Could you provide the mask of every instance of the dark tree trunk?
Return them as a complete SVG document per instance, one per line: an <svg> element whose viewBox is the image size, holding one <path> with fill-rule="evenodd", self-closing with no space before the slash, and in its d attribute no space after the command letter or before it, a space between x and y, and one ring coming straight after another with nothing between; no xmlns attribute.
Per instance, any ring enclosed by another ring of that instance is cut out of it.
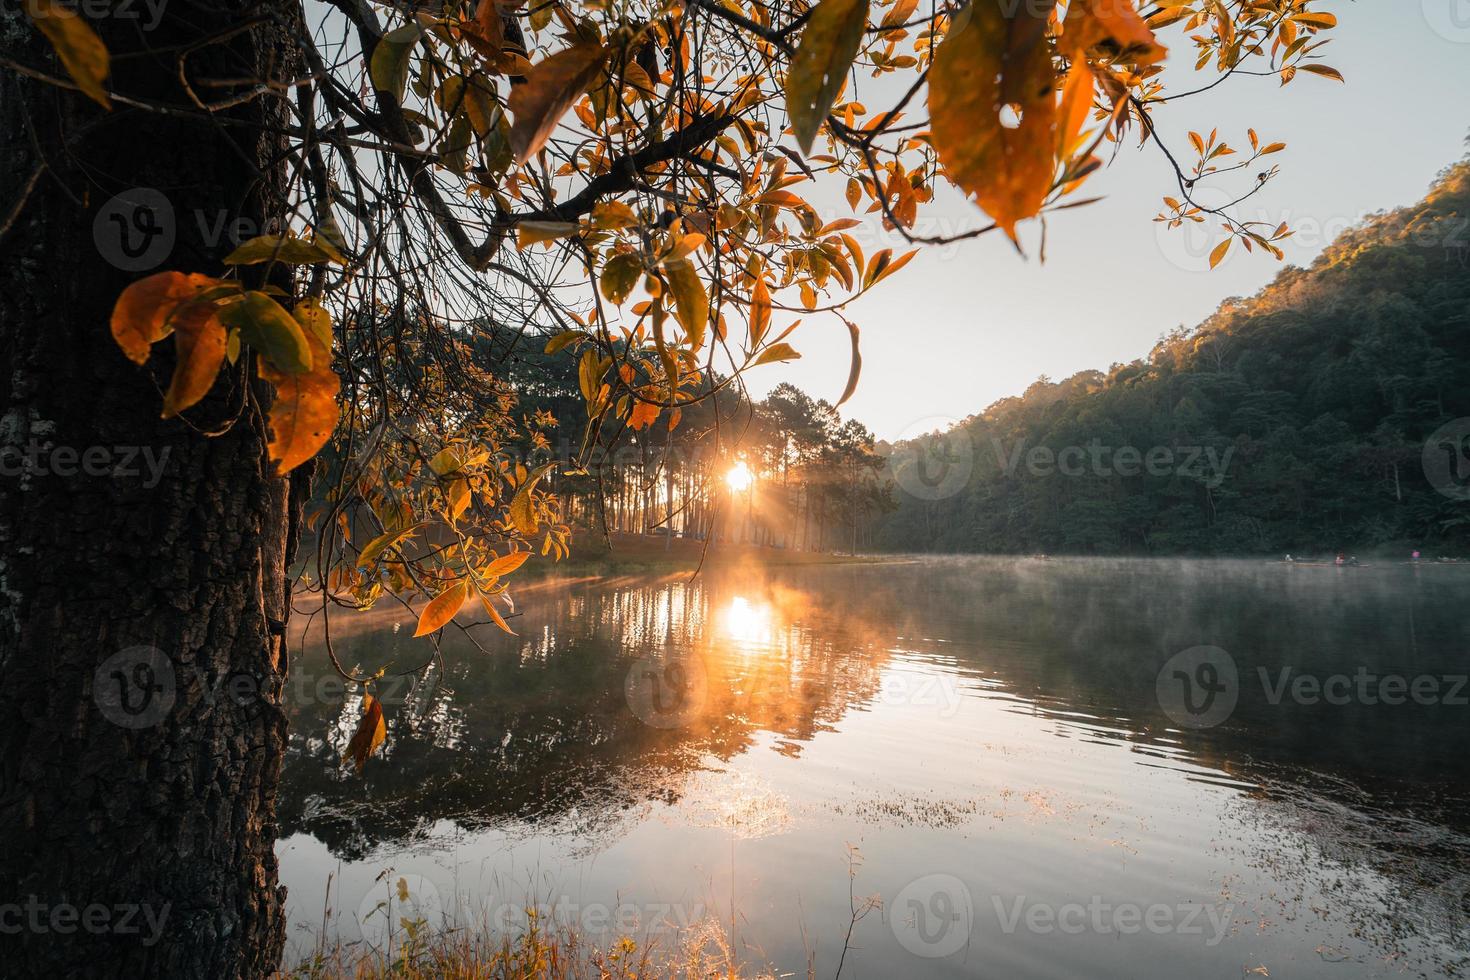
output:
<svg viewBox="0 0 1470 980"><path fill-rule="evenodd" d="M111 306L126 284L161 269L217 273L235 235L258 233L281 191L276 147L260 126L279 121L279 102L254 101L224 114L242 126L139 110L118 102L109 114L78 96L0 68L0 227L25 198L0 243L0 629L0 970L14 976L236 977L265 975L278 966L284 933L283 892L277 884L274 809L286 734L280 703L287 660L282 627L288 616L288 573L306 480L274 478L267 468L261 392L245 385L245 361L225 374L187 420L160 420L161 393L174 357L171 341L141 370L126 360L108 333ZM113 54L113 91L186 106L173 51L246 21L247 11L171 0L156 28L119 18L94 23ZM187 71L194 80L287 72L294 62L290 7L279 3L252 6L247 14L281 19L190 54ZM63 71L11 4L0 15L5 54L51 74ZM171 225L175 242L147 250L147 227ZM133 205L163 202L151 221ZM131 222L132 254L121 248L123 228ZM202 87L201 98L218 98L230 89ZM41 160L47 169L26 193Z"/></svg>

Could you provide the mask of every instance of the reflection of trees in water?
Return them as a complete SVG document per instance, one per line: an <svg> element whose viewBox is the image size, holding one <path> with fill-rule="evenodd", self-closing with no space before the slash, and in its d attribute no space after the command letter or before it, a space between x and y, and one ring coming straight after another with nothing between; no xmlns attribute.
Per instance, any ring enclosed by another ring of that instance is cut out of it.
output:
<svg viewBox="0 0 1470 980"><path fill-rule="evenodd" d="M891 618L899 635L973 637L961 669L985 677L1028 702L1028 710L1055 719L1060 733L1088 727L1077 714L1091 715L1099 725L1088 737L1122 739L1160 755L1229 775L1258 788L1244 795L1237 815L1252 832L1220 837L1260 842L1246 859L1286 883L1334 897L1328 914L1381 954L1413 960L1412 970L1465 975L1470 972L1470 797L1464 784L1470 740L1470 706L1269 703L1257 669L1264 667L1275 684L1284 665L1307 675L1352 674L1360 665L1376 675L1464 675L1469 635L1463 611L1470 575L1459 569L1346 570L1275 567L1243 563L965 561L918 577L907 587L866 591L861 581L877 570L859 571L849 588L882 597L872 615ZM1226 724L1207 732L1180 731L1161 711L1155 693L1158 668L1178 651L1201 644L1223 647L1236 659L1242 678L1241 702ZM1376 875L1382 890L1360 894L1345 886L1354 871Z"/></svg>
<svg viewBox="0 0 1470 980"><path fill-rule="evenodd" d="M416 685L387 685L382 693L389 725L389 740L360 777L339 764L339 754L361 711L359 698L314 697L312 673L326 661L316 637L308 635L298 669L306 678L293 684L292 735L283 781L280 821L283 835L303 831L320 838L337 856L357 859L384 841L408 842L444 819L466 830L534 820L598 841L614 836L652 801L675 802L710 757L726 760L750 748L758 730L775 733L788 753L839 718L848 705L874 697L886 656L871 642L875 634L852 609L836 614L796 590L746 576L737 582L719 577L577 588L548 582L519 593L524 615L512 621L521 638L494 638L489 656L453 634L446 637L442 669L435 664ZM667 729L644 723L625 698L624 681L642 659L654 664L697 661L708 681L707 695L685 724ZM333 632L338 658L369 673L386 664L421 663L425 646L392 629L386 618L375 627ZM727 622L737 599L748 621Z"/></svg>
<svg viewBox="0 0 1470 980"><path fill-rule="evenodd" d="M1410 976L1470 976L1470 835L1454 827L1465 825L1463 805L1453 814L1431 802L1386 801L1357 785L1298 770L1280 775L1263 766L1255 771L1262 788L1244 797L1230 813L1245 831L1217 835L1216 848L1240 851L1247 865L1267 873L1274 885L1270 906L1259 911L1266 919L1307 920L1323 940L1318 953L1329 962L1350 958L1394 963L1395 972Z"/></svg>
<svg viewBox="0 0 1470 980"><path fill-rule="evenodd" d="M1016 708L1045 719L1059 734L1123 742L1168 764L1223 773L1260 789L1242 798L1244 819L1310 840L1322 859L1378 872L1392 893L1377 908L1418 903L1424 930L1441 920L1466 928L1470 809L1463 786L1470 708L1268 704L1255 669L1324 675L1366 668L1409 675L1463 673L1468 627L1462 612L1470 569L1309 569L1238 563L962 561L923 564L792 568L761 577L726 573L686 582L635 580L599 585L544 584L519 595L526 615L512 621L522 638L495 642L489 656L450 638L441 674L407 705L389 704L390 738L360 778L340 768L336 759L359 712L357 702L298 705L283 786L282 830L311 832L341 857L358 857L383 841L407 842L438 819L469 828L533 823L601 843L630 826L655 802L705 799L708 781L699 775L709 757L729 760L769 731L778 750L794 753L853 706L874 700L893 655L919 659L1017 698ZM1237 660L1245 686L1239 707L1223 726L1204 732L1180 732L1155 702L1156 672L1173 653L1200 644L1223 647ZM708 666L708 698L684 727L661 729L639 721L623 695L628 670L645 656L657 663L698 661ZM397 654L411 664L423 645L379 627L342 638L343 657L372 669ZM760 799L756 787L744 805L763 820L782 820L778 802ZM307 644L307 670L322 658ZM712 810L710 819L746 819Z"/></svg>
<svg viewBox="0 0 1470 980"><path fill-rule="evenodd" d="M882 604L871 613L903 636L946 635L964 639L970 652L957 667L990 676L1029 701L1081 710L1142 737L1182 741L1188 752L1206 765L1248 758L1345 775L1357 782L1413 785L1461 795L1470 740L1470 706L1295 704L1289 694L1278 704L1270 703L1259 670L1275 685L1284 666L1296 676L1352 675L1360 665L1376 675L1464 675L1470 668L1470 621L1464 614L1470 569L1372 569L1294 568L1242 562L1065 561L1027 562L976 560L943 564L923 575L884 574L892 585L866 591ZM1209 731L1180 733L1156 703L1156 674L1169 657L1196 644L1225 648L1237 663L1242 681L1239 705L1225 724ZM879 568L856 572L877 582ZM856 578L846 588L864 589Z"/></svg>

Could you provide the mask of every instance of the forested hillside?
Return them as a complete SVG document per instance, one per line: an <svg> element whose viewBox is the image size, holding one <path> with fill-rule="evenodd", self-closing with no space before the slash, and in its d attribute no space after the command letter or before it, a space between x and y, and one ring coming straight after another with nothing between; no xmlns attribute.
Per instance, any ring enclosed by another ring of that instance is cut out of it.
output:
<svg viewBox="0 0 1470 980"><path fill-rule="evenodd" d="M882 519L874 540L893 551L1234 554L1428 549L1436 553L1470 549L1470 426L1443 428L1470 415L1470 160L1446 170L1422 203L1371 219L1341 237L1308 268L1287 268L1255 298L1229 300L1200 327L1166 335L1144 359L1052 383L1044 377L1020 396L1001 400L948 433L890 448L900 507ZM1146 286L1131 301L1147 316Z"/></svg>

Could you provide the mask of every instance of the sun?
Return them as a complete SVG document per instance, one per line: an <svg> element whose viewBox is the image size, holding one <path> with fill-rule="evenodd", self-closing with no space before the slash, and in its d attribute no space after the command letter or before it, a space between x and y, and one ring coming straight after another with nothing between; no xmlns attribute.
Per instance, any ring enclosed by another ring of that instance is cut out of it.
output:
<svg viewBox="0 0 1470 980"><path fill-rule="evenodd" d="M753 475L744 461L738 461L726 474L725 479L731 490L737 492L742 492L748 489L753 481Z"/></svg>

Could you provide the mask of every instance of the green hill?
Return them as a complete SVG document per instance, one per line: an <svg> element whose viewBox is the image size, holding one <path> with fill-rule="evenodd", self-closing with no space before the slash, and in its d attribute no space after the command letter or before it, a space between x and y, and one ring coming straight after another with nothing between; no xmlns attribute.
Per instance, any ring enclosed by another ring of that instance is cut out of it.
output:
<svg viewBox="0 0 1470 980"><path fill-rule="evenodd" d="M891 448L900 506L874 532L877 545L894 551L1228 554L1426 549L1426 554L1465 550L1470 541L1470 423L1446 433L1442 427L1470 417L1470 160L1444 171L1422 203L1373 217L1338 239L1308 268L1288 268L1254 298L1228 300L1205 324L1164 337L1146 358L1052 383L1043 378L1021 395L998 402L945 434Z"/></svg>

